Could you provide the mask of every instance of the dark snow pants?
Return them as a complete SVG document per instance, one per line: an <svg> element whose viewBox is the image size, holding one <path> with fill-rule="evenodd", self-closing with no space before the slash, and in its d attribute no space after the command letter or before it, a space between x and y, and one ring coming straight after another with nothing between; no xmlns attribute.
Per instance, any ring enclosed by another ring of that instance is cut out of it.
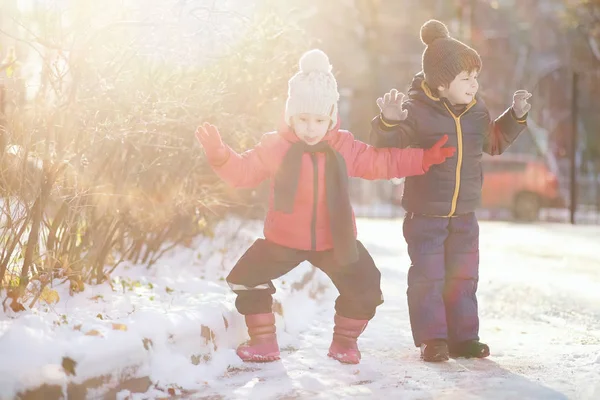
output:
<svg viewBox="0 0 600 400"><path fill-rule="evenodd" d="M308 261L328 275L339 292L335 305L336 313L346 318L370 320L375 314L376 307L383 303L383 298L380 286L381 275L372 258L361 242L357 241L359 256L357 262L343 267L337 264L333 256L333 251L306 251L293 249L281 246L264 239L258 239L246 252L236 264L226 279L229 285L237 295L235 306L244 315L272 312L272 296L275 292L275 287L271 281L280 277L287 273L304 261Z"/></svg>
<svg viewBox="0 0 600 400"><path fill-rule="evenodd" d="M479 329L478 308L476 294L478 282L479 256L479 227L475 214L471 213L448 218L426 216L407 213L403 225L403 231L411 261L408 277L408 288L407 292L410 320L415 346L432 339L446 339L451 344L473 339L479 339L478 334Z"/></svg>

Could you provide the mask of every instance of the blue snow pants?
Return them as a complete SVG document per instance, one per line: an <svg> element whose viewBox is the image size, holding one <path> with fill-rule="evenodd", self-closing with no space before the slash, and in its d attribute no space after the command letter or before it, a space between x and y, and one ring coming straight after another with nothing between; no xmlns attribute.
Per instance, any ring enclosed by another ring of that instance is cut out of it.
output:
<svg viewBox="0 0 600 400"><path fill-rule="evenodd" d="M450 345L468 340L479 340L478 332L479 328L478 307L476 295L478 280L479 258L479 226L474 212L449 218L428 216L406 213L403 225L403 231L411 261L408 277L408 287L407 294L411 327L415 345L418 347L423 342L434 339L446 339Z"/></svg>

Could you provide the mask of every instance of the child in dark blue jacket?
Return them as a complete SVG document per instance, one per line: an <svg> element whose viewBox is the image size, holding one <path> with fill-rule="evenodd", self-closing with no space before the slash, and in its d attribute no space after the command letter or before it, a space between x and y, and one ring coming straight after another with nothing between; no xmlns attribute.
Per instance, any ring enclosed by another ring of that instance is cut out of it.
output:
<svg viewBox="0 0 600 400"><path fill-rule="evenodd" d="M479 256L479 226L474 212L481 199L482 177L481 159L483 152L493 155L502 154L526 126L527 114L531 106L526 102L532 95L522 89L514 93L512 106L493 122L485 105L477 94L478 86L477 78L482 66L478 53L463 43L451 37L445 25L432 19L421 27L421 39L426 46L422 60L422 71L414 78L406 100L403 94L393 90L377 100L381 113L372 122L371 141L376 147L429 147L446 134L450 136L449 145L457 147L457 153L445 163L434 166L424 175L406 178L402 204L406 211L403 230L411 262L408 277L408 302L411 326L415 345L421 348L421 357L426 361L444 361L451 357L487 357L490 352L487 345L479 341L479 320L476 293L478 282Z"/></svg>

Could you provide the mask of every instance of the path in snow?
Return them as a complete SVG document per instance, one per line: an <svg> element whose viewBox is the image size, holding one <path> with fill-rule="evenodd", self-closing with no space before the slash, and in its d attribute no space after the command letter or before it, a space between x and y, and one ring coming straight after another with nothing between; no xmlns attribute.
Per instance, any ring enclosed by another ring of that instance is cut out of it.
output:
<svg viewBox="0 0 600 400"><path fill-rule="evenodd" d="M196 398L224 399L237 398L260 399L317 399L357 397L379 399L387 397L411 399L600 399L600 258L597 252L600 234L600 227L573 227L566 225L519 225L487 222L481 223L481 264L479 292L482 340L490 344L492 356L485 360L458 360L440 364L423 363L419 360L418 351L412 344L405 296L407 271L409 262L401 232L401 220L359 220L359 237L372 253L381 270L385 301L359 341L364 360L357 366L342 365L326 356L332 330L333 298L325 305L310 329L302 334L292 348L283 349L281 362L266 364L248 364L241 370L232 369L229 374L211 385L214 393L204 393Z"/></svg>

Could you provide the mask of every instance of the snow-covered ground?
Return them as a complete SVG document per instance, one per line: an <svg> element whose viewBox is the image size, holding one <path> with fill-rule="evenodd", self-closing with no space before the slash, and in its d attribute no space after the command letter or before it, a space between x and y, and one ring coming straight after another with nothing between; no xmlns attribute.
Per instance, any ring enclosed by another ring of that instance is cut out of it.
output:
<svg viewBox="0 0 600 400"><path fill-rule="evenodd" d="M69 393L68 398L78 398L87 390L87 398L104 398L122 383L136 377L148 378L153 382L151 399L185 391L202 391L215 379L243 364L235 354L235 346L246 339L246 326L234 307L234 297L224 280L234 263L261 232L263 226L257 221L241 221L232 219L221 224L216 230L214 239L199 239L189 248L178 248L152 267L124 265L113 272L110 284L87 286L84 292L70 296L68 285L56 280L53 289L60 298L59 303L38 301L34 308L15 315L8 307L0 308L0 399L13 399L14 395L46 384ZM305 263L277 283L277 318L281 346L291 348L296 334L309 327L313 315L317 314L320 298L333 290L324 274L307 280L314 270ZM40 398L53 399L46 390L35 394ZM0 298L5 299L5 293L1 292Z"/></svg>
<svg viewBox="0 0 600 400"><path fill-rule="evenodd" d="M342 365L326 356L331 337L334 291L330 286L316 301L308 294L320 285L313 285L311 290L291 292L290 285L311 269L306 265L278 282L277 298L282 302L285 317L277 319L282 351L282 361L268 364L243 364L234 356L234 345L244 337L244 326L233 308L233 299L224 282L217 278L225 275L230 261L239 255L247 241L227 242L230 254L209 260L196 259L205 248L179 250L151 270L125 269L114 275L138 280L143 284L130 291L90 288L76 297L59 302L51 312L31 311L13 321L4 315L0 327L0 388L6 394L12 385L30 381L42 371L57 382L65 383L64 371L58 365L65 352L77 361L81 379L128 363L141 365L136 375L149 376L155 384L145 394L132 394L122 389L117 398L165 398L165 388L172 387L175 394L186 393L187 398L236 399L335 399L339 398L470 399L600 399L600 226L574 226L559 224L522 225L500 222L481 222L481 263L479 292L482 340L490 344L492 356L484 360L455 360L440 364L422 363L411 339L405 295L409 262L401 232L401 220L360 220L359 236L381 269L385 301L359 341L364 358L359 366ZM213 328L218 348L215 352L198 333L199 323ZM75 323L82 332L99 331L103 337L76 335ZM151 352L140 345L144 338L152 338ZM61 320L63 314L68 315L68 322L57 327L52 320ZM261 231L253 228L245 232L247 239ZM327 282L325 275L317 272L317 283ZM113 323L127 325L128 331L113 328ZM190 360L191 354L204 360L195 365ZM107 353L99 362L90 363L98 354ZM137 344L137 352L128 353L131 344ZM110 356L116 347L121 357ZM207 271L203 280L198 274L200 270ZM226 330L222 318L231 322ZM96 318L98 312L105 316L103 320ZM89 299L102 294L102 300ZM177 290L167 293L166 286Z"/></svg>
<svg viewBox="0 0 600 400"><path fill-rule="evenodd" d="M402 207L393 205L388 203L376 203L367 205L355 204L353 206L357 217L368 218L400 218L405 212ZM539 215L539 222L552 223L570 223L570 213L569 209L565 208L560 209L556 208L541 208ZM586 206L580 205L576 211L575 216L575 220L576 224L591 224L595 225L600 224L600 210L593 206ZM480 209L475 212L480 220L495 221L512 221L513 217L509 209Z"/></svg>

